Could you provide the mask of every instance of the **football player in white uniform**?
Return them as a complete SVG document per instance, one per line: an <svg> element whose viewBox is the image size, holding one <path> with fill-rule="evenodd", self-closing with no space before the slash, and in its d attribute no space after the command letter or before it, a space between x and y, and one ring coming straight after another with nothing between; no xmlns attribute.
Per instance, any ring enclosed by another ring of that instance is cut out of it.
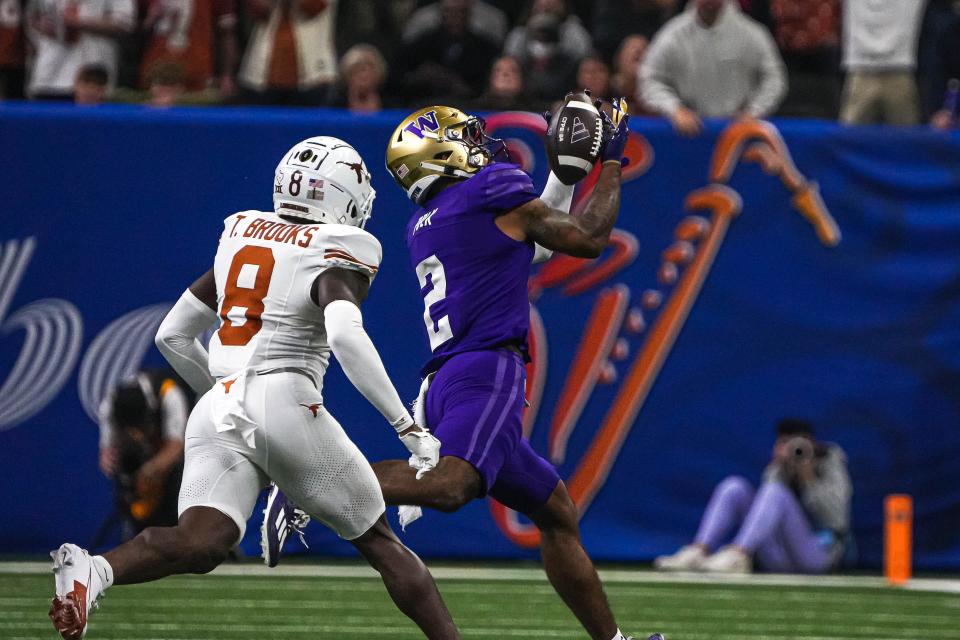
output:
<svg viewBox="0 0 960 640"><path fill-rule="evenodd" d="M365 163L353 147L334 137L317 137L303 141L288 152L275 170L274 212L244 211L226 218L213 269L192 284L166 317L157 334L157 345L180 375L203 396L191 414L186 433L185 466L179 500L179 521L176 527L151 528L102 556L92 556L74 544L65 544L53 553L56 590L49 616L62 637L71 640L85 636L88 613L110 585L139 583L181 573L206 573L218 566L241 538L260 491L272 480L305 511L351 542L380 574L394 602L431 639L459 638L458 632L424 563L398 540L384 517L384 499L368 461L322 404L321 387L331 350L352 383L388 419L411 454L429 467L438 461L439 441L416 425L401 401L363 327L360 309L381 260L381 244L364 229L375 195ZM220 323L207 352L197 338L218 319Z"/></svg>

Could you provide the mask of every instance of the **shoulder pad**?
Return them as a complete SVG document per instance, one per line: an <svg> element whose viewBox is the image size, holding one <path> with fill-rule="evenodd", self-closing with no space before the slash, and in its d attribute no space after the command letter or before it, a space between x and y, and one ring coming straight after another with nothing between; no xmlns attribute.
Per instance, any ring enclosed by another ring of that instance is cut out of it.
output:
<svg viewBox="0 0 960 640"><path fill-rule="evenodd" d="M516 165L508 163L497 163L485 169L483 173L476 177L482 180L480 187L480 200L485 208L497 212L508 211L522 205L539 196L535 191L532 179Z"/></svg>
<svg viewBox="0 0 960 640"><path fill-rule="evenodd" d="M320 225L324 233L318 235L314 246L322 250L325 261L332 263L339 267L361 271L366 274L372 279L378 271L382 257L382 248L378 240L371 234L362 229L346 225L328 225Z"/></svg>

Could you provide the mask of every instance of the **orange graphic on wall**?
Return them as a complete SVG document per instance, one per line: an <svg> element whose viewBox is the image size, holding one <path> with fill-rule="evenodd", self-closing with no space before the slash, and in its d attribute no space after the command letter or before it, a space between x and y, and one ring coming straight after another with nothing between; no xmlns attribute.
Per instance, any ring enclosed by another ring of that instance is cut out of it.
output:
<svg viewBox="0 0 960 640"><path fill-rule="evenodd" d="M603 485L704 284L732 221L742 212L742 195L727 185L735 169L744 161L756 163L768 174L779 179L792 195L792 205L812 226L821 244L831 248L841 241L841 231L820 196L818 186L799 172L778 130L768 122L747 120L731 123L718 138L711 161L707 185L688 195L683 206L690 213L676 227L672 243L664 250L656 281L672 288L666 299L659 290L648 289L640 296L640 307L656 316L648 330L642 312L631 310L632 290L625 284L617 284L599 291L550 422L547 455L556 465L566 460L568 439L579 424L579 419L596 385L617 379L612 360L626 360L630 347L620 333L647 333L592 440L566 484L582 518ZM557 256L531 279L531 296L534 301L545 288L561 286L564 295L576 295L600 285L634 262L639 248L635 236L617 229L611 237L611 250L596 261ZM547 369L546 330L534 306L531 318L531 349L535 359L528 373L528 411L523 425L528 437L539 408ZM516 513L490 499L491 514L502 532L517 545L528 548L539 546L539 530L519 520ZM642 137L633 135L628 152L641 154L626 181L644 173L653 161L653 151ZM586 183L575 206L583 206L592 186Z"/></svg>

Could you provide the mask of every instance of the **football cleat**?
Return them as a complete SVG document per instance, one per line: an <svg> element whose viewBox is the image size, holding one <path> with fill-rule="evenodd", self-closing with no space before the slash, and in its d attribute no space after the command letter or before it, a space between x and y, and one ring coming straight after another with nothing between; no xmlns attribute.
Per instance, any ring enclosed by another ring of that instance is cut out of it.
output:
<svg viewBox="0 0 960 640"><path fill-rule="evenodd" d="M304 546L308 546L305 539L304 530L310 520L310 516L291 502L275 483L271 483L261 529L261 542L262 554L265 564L269 567L275 567L279 562L283 546L291 532L296 532Z"/></svg>
<svg viewBox="0 0 960 640"><path fill-rule="evenodd" d="M63 544L60 548L52 552L56 594L52 600L49 615L57 632L66 640L78 640L86 635L89 613L98 606L98 602L103 592L103 587L101 579L88 552L73 544Z"/></svg>

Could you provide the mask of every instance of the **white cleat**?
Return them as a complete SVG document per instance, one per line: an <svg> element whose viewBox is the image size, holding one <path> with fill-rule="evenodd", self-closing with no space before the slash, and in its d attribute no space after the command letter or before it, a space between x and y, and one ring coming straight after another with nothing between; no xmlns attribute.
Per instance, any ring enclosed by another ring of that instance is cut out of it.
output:
<svg viewBox="0 0 960 640"><path fill-rule="evenodd" d="M700 568L704 571L714 573L741 574L750 574L753 570L752 558L742 550L733 546L726 546L705 560Z"/></svg>
<svg viewBox="0 0 960 640"><path fill-rule="evenodd" d="M687 545L678 550L677 552L671 555L660 556L655 559L653 565L655 569L663 571L697 571L701 569L703 562L707 559L707 555L701 546L697 545Z"/></svg>
<svg viewBox="0 0 960 640"><path fill-rule="evenodd" d="M102 581L94 566L93 560L87 551L73 544L67 543L51 553L55 578L56 595L52 600L49 615L55 628L64 640L78 640L86 635L89 614L96 606L103 592Z"/></svg>

